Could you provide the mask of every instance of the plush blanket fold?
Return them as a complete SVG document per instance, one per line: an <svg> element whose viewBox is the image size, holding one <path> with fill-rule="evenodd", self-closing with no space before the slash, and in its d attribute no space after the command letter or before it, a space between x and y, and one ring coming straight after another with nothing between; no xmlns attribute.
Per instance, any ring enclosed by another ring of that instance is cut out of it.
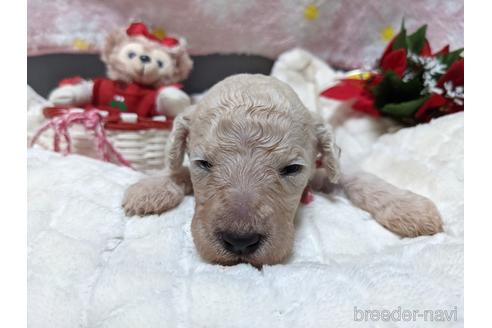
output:
<svg viewBox="0 0 492 328"><path fill-rule="evenodd" d="M368 310L451 311L450 321L438 322L439 327L463 326L463 113L458 113L412 128L400 129L387 120L375 121L318 97L319 91L331 83L337 74L310 54L298 49L280 56L272 74L291 84L311 110L318 112L335 126L338 143L345 154L343 161L356 160L367 170L402 188L406 188L430 198L435 202L444 220L444 234L402 240L380 226L365 212L351 205L342 194L315 195L313 202L300 208L296 220L297 229L294 253L285 264L265 267L260 271L246 264L228 267L207 264L200 259L193 245L190 230L194 201L189 195L178 208L159 216L126 218L119 205L126 187L143 176L129 169L75 155L65 156L36 148L28 151L28 318L30 327L370 327L432 327L438 324L417 316L414 321L395 320L385 321L363 317Z"/></svg>

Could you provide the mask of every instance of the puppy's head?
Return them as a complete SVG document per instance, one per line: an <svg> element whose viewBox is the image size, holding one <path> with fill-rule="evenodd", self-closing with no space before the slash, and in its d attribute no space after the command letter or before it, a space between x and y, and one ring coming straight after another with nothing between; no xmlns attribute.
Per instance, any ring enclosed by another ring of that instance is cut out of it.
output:
<svg viewBox="0 0 492 328"><path fill-rule="evenodd" d="M109 78L126 82L137 82L144 85L155 86L162 84L176 83L185 79L188 75L192 67L192 62L186 50L186 40L182 38L178 39L167 38L171 41L167 43L158 40L149 38L145 25L139 23L131 25L127 31L117 31L109 35L106 41L101 57L103 61L107 66L107 73ZM138 27L145 29L145 34L142 34Z"/></svg>
<svg viewBox="0 0 492 328"><path fill-rule="evenodd" d="M257 265L279 263L288 256L292 248L294 237L294 218L303 192L314 172L316 159L321 155L329 177L334 181L338 178L337 164L333 153L334 147L330 131L323 124L317 124L291 88L275 78L259 75L248 75L244 74L227 78L212 88L197 105L190 108L176 119L168 150L168 165L171 170L179 169L186 151L190 159L190 170L196 202L192 226L194 241L201 256L208 261L228 265L245 262Z"/></svg>

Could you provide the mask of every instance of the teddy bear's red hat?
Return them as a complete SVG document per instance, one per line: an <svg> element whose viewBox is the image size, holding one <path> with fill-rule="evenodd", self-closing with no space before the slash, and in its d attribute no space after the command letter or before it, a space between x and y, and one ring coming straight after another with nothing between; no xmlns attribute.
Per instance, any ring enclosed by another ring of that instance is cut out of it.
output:
<svg viewBox="0 0 492 328"><path fill-rule="evenodd" d="M166 37L162 39L160 39L153 34L149 32L147 27L144 23L138 22L134 23L133 23L128 27L126 32L128 36L143 36L150 40L157 42L165 46L169 47L173 47L179 44L179 42L177 39L170 37Z"/></svg>

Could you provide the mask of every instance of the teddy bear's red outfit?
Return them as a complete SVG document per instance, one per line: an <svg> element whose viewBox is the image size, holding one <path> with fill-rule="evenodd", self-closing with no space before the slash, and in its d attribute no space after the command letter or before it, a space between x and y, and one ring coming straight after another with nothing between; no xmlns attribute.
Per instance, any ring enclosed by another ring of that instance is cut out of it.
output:
<svg viewBox="0 0 492 328"><path fill-rule="evenodd" d="M99 78L94 80L92 99L92 105L97 108L103 110L107 110L110 114L125 113L135 113L140 117L149 117L160 114L156 110L156 99L159 88L144 86L135 82L128 84L119 81L115 81L105 78Z"/></svg>
<svg viewBox="0 0 492 328"><path fill-rule="evenodd" d="M181 88L181 84L174 84L158 87L149 87L135 82L127 83L119 81L115 81L107 78L97 78L93 80L92 98L90 104L82 104L82 106L108 111L111 117L119 116L120 113L136 113L139 118L149 118L156 115L160 115L156 108L156 102L157 96L160 90L168 87ZM64 79L59 85L76 84L83 80L79 77Z"/></svg>

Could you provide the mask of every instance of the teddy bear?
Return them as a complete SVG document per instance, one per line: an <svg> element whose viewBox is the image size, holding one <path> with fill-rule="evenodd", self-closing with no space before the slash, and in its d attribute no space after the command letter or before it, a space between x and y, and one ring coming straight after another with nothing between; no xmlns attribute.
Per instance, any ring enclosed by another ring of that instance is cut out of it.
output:
<svg viewBox="0 0 492 328"><path fill-rule="evenodd" d="M72 106L96 108L108 112L110 116L119 117L124 113L134 113L139 119L150 119L155 116L175 117L190 104L190 98L185 92L181 91L178 83L186 78L189 74L193 64L187 52L185 38L178 38L166 37L161 39L150 33L146 25L142 23L132 23L127 29L114 32L108 36L102 51L101 58L107 69L107 77L98 78L91 80L84 80L80 78L73 78L62 81L59 87L50 92L49 99L55 106L64 107Z"/></svg>

